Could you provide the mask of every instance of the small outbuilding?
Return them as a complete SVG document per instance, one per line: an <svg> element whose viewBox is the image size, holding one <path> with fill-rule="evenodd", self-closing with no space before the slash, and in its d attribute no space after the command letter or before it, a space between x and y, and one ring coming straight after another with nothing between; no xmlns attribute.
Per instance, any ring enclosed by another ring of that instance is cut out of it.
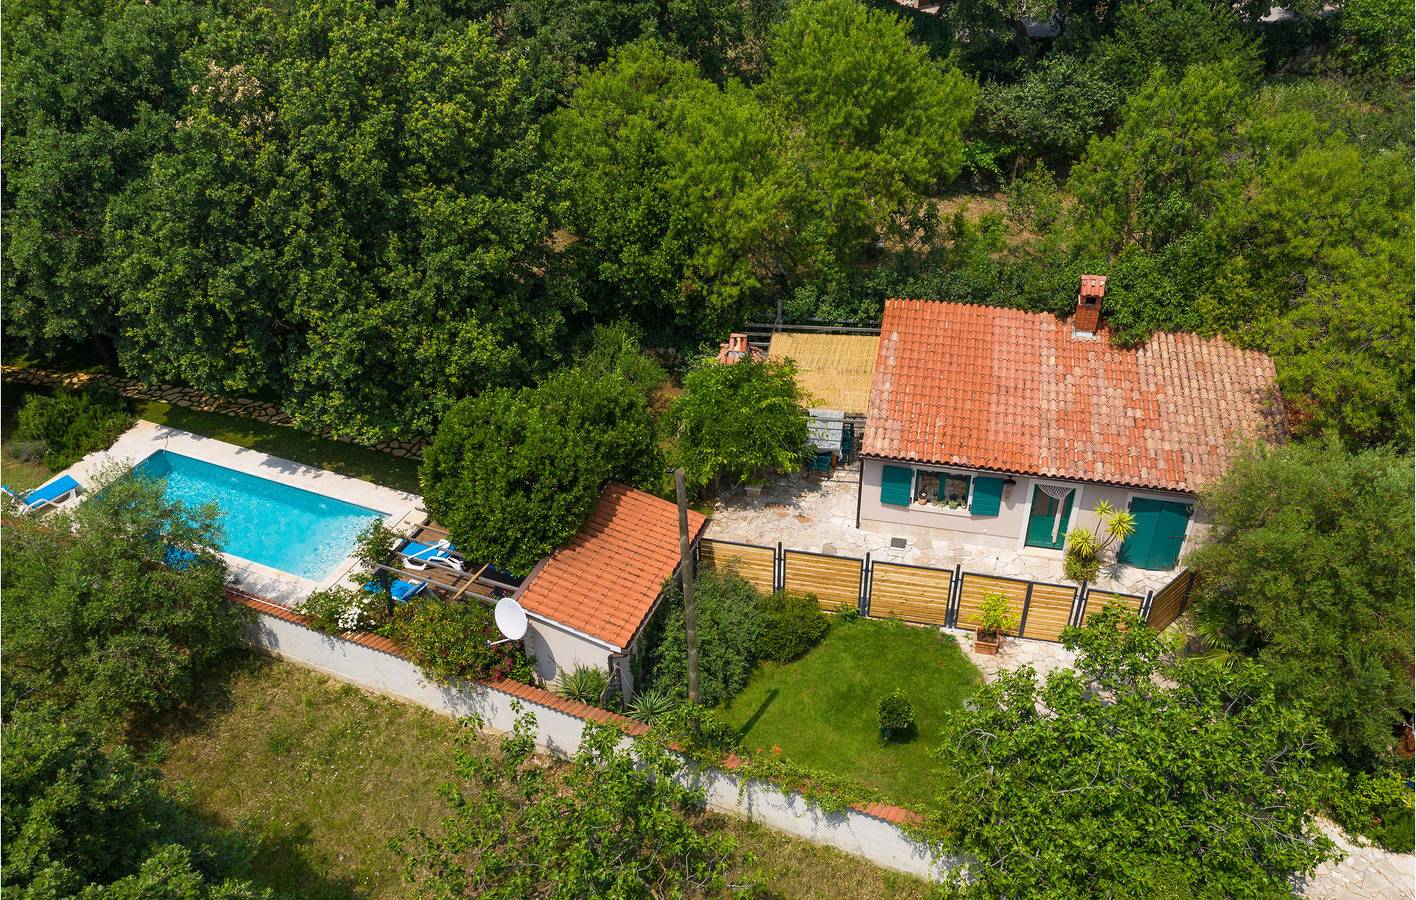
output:
<svg viewBox="0 0 1416 900"><path fill-rule="evenodd" d="M588 520L572 540L538 564L514 596L531 619L524 646L534 656L538 674L548 682L580 665L606 669L627 702L632 695L633 685L628 659L637 649L644 627L660 603L664 584L677 572L680 561L678 510L676 504L613 481L604 487ZM696 543L707 525L707 517L688 510L690 541Z"/></svg>

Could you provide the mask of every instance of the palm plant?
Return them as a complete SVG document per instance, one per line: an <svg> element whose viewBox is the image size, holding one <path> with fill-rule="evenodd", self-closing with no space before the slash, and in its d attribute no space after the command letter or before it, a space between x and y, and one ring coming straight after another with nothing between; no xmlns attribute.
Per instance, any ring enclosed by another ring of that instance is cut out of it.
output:
<svg viewBox="0 0 1416 900"><path fill-rule="evenodd" d="M608 686L608 674L603 670L593 666L577 665L569 672L559 671L556 680L555 693L563 698L597 706L602 704L603 696Z"/></svg>
<svg viewBox="0 0 1416 900"><path fill-rule="evenodd" d="M634 719L648 725L655 725L673 712L678 706L676 699L667 691L661 688L651 688L635 697L628 708L628 714Z"/></svg>
<svg viewBox="0 0 1416 900"><path fill-rule="evenodd" d="M1129 511L1116 509L1105 501L1099 501L1093 510L1103 529L1100 537L1091 529L1078 526L1067 533L1064 563L1064 576L1070 580L1080 583L1093 581L1099 576L1104 554L1117 547L1135 532L1135 518Z"/></svg>

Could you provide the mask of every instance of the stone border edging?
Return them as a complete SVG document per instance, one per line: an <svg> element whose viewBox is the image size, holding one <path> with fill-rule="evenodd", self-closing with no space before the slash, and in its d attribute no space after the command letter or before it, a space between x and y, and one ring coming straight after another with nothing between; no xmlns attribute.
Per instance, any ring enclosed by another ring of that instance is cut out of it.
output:
<svg viewBox="0 0 1416 900"><path fill-rule="evenodd" d="M478 681L477 685L520 700L582 720L616 725L626 736L637 737L647 733L649 726L623 715L575 701L565 699L549 691L509 679ZM258 613L310 630L330 639L346 641L409 663L413 662L389 639L365 632L346 632L339 635L329 635L312 627L309 618L271 601L228 588L227 598ZM912 810L883 803L870 802L853 804L849 807L856 812L895 826L919 824L924 818ZM723 760L722 769L729 773L744 766L747 761L731 753Z"/></svg>
<svg viewBox="0 0 1416 900"><path fill-rule="evenodd" d="M135 379L99 373L69 372L28 367L6 365L0 367L0 375L6 381L42 387L57 387L76 392L90 386L98 386L133 399L163 402L176 406L254 420L273 425L293 428L328 439L376 450L398 457L418 459L427 441L420 439L390 439L370 444L364 444L303 427L279 407L268 402L248 399L228 399L192 388L168 385L149 385Z"/></svg>

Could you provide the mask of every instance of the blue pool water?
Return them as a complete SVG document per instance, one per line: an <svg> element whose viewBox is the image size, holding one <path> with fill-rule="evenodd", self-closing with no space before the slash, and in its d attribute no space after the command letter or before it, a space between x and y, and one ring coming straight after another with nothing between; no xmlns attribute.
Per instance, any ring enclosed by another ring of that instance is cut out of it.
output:
<svg viewBox="0 0 1416 900"><path fill-rule="evenodd" d="M135 475L165 479L167 498L193 507L213 502L220 510L219 520L224 533L222 552L312 580L323 581L341 561L352 553L359 532L384 513L168 451L161 450L146 458L134 470Z"/></svg>

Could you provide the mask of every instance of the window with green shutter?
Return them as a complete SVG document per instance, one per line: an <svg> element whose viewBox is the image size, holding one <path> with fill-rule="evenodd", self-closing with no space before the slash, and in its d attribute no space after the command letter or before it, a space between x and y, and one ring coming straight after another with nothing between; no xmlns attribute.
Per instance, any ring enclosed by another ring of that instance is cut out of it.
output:
<svg viewBox="0 0 1416 900"><path fill-rule="evenodd" d="M974 515L981 516L996 516L1000 514L1002 496L1005 480L1001 478L979 476L974 478L972 499L969 511Z"/></svg>
<svg viewBox="0 0 1416 900"><path fill-rule="evenodd" d="M913 472L911 468L885 465L882 472L881 493L881 503L887 505L908 506L910 501Z"/></svg>

